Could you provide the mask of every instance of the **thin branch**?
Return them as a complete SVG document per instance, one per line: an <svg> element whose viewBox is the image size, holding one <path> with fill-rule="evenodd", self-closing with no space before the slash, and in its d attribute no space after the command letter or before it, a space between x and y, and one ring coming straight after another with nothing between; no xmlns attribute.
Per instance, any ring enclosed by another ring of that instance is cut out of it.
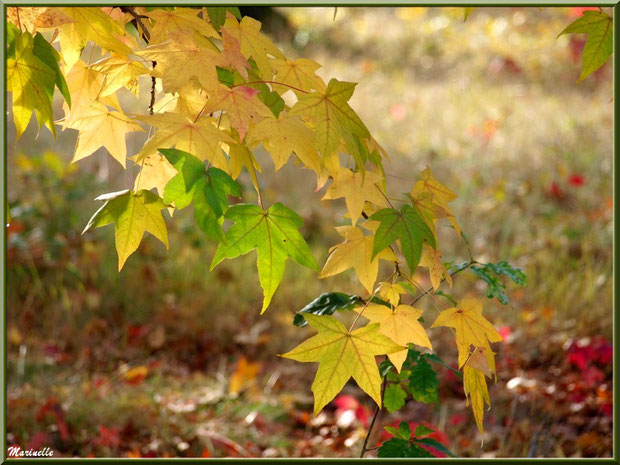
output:
<svg viewBox="0 0 620 465"><path fill-rule="evenodd" d="M456 270L450 273L450 277L451 277L470 267L471 266L477 262L471 258L470 261L462 268ZM412 301L409 305L412 306L425 296L432 292L434 289L434 287L431 287L425 291L419 296ZM444 282L446 279L444 276L440 282L440 284Z"/></svg>
<svg viewBox="0 0 620 465"><path fill-rule="evenodd" d="M376 421L379 415L381 408L377 405L374 412L365 438L362 447L360 454L360 458L363 458L366 452L372 449L368 449L367 446L369 440ZM383 399L386 387L386 379L384 376L381 389L381 402L383 405Z"/></svg>

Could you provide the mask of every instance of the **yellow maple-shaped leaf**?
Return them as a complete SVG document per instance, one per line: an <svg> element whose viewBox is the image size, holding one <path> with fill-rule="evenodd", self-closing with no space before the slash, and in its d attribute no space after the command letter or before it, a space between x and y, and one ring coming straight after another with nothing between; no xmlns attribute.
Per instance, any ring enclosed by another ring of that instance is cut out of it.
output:
<svg viewBox="0 0 620 465"><path fill-rule="evenodd" d="M92 228L105 226L114 222L115 227L115 241L119 262L118 270L121 270L128 257L137 249L145 232L149 232L156 237L168 248L168 239L166 225L160 211L167 207L160 198L149 191L143 190L136 193L126 190L100 196L96 200L106 201L102 207L93 215L82 234Z"/></svg>
<svg viewBox="0 0 620 465"><path fill-rule="evenodd" d="M105 78L99 96L104 97L113 94L120 88L124 87L134 94L138 94L138 77L151 72L141 62L132 60L127 56L116 54L112 54L112 56L101 60L91 65L92 69L103 74Z"/></svg>
<svg viewBox="0 0 620 465"><path fill-rule="evenodd" d="M292 89L298 95L299 89L307 92L313 90L324 92L327 86L322 79L315 74L317 69L322 66L317 63L309 59L301 58L293 61L286 59L272 60L272 66L275 72L275 81L286 85L273 84L273 89L282 94Z"/></svg>
<svg viewBox="0 0 620 465"><path fill-rule="evenodd" d="M125 137L128 132L144 130L122 112L109 110L107 106L95 101L79 118L75 119L69 127L79 131L76 149L72 162L80 160L90 155L100 147L105 147L112 156L125 168L127 154Z"/></svg>
<svg viewBox="0 0 620 465"><path fill-rule="evenodd" d="M423 310L416 309L407 305L399 305L394 310L383 305L373 304L368 304L365 309L362 307L353 309L373 323L379 323L380 327L379 331L401 346L406 349L388 354L390 360L399 372L407 356L408 349L407 348L409 343L432 349L431 343L425 330L418 320L422 316Z"/></svg>
<svg viewBox="0 0 620 465"><path fill-rule="evenodd" d="M320 274L320 278L324 278L338 274L350 268L353 268L360 282L370 294L372 292L377 278L379 267L379 259L396 261L396 257L390 248L385 249L379 253L372 260L372 255L374 240L374 236L364 236L363 232L359 228L352 226L336 227L336 231L346 239L342 243L330 248L330 254Z"/></svg>
<svg viewBox="0 0 620 465"><path fill-rule="evenodd" d="M424 251L420 261L419 265L428 268L430 277L434 290L438 289L443 278L447 281L450 287L452 287L452 279L442 262L442 252L438 249L436 250L425 244L424 247Z"/></svg>
<svg viewBox="0 0 620 465"><path fill-rule="evenodd" d="M361 389L371 396L377 405L381 406L381 379L375 359L375 355L388 354L403 350L404 348L379 332L379 324L371 324L349 332L342 323L332 316L319 316L311 314L304 315L308 324L319 333L305 341L282 357L304 362L320 362L312 388L314 395L314 411L315 415L337 395L352 376Z"/></svg>
<svg viewBox="0 0 620 465"><path fill-rule="evenodd" d="M182 30L168 33L168 40L162 43L149 46L142 50L135 52L135 54L158 63L153 70L153 75L162 79L163 90L168 93L177 92L195 79L206 90L210 92L217 88L219 82L217 76L216 66L227 66L218 49L212 42L195 32Z"/></svg>
<svg viewBox="0 0 620 465"><path fill-rule="evenodd" d="M159 196L163 198L165 187L172 178L178 174L177 169L172 166L168 161L165 156L158 152L146 155L142 158L138 164L141 168L135 180L134 186L134 190L146 190L157 189Z"/></svg>
<svg viewBox="0 0 620 465"><path fill-rule="evenodd" d="M364 124L347 102L351 98L356 84L337 80L331 79L325 91L304 93L298 95L298 100L291 110L291 114L297 114L313 123L315 127L317 146L323 157L327 157L338 150L344 140L351 155L358 161L359 155L355 149L353 151L355 138L361 139L370 137L370 133ZM363 169L363 164L358 163L359 168Z"/></svg>
<svg viewBox="0 0 620 465"><path fill-rule="evenodd" d="M132 53L131 49L119 39L125 35L124 27L97 7L63 7L59 10L72 21L62 25L60 29L60 43L63 58L69 70L79 60L82 49L88 41L93 41L103 49L126 55Z"/></svg>
<svg viewBox="0 0 620 465"><path fill-rule="evenodd" d="M352 221L352 225L355 225L363 211L365 202L370 202L381 207L386 206L386 202L381 189L378 185L383 179L379 174L368 171L365 174L361 172L355 172L345 168L341 168L333 183L328 189L322 200L330 199L345 198L346 205Z"/></svg>
<svg viewBox="0 0 620 465"><path fill-rule="evenodd" d="M434 233L434 223L437 219L444 218L448 219L458 234L460 235L461 231L457 221L449 208L448 203L457 198L457 194L435 179L432 172L428 166L421 173L423 179L417 182L411 192L412 202L414 207L431 228Z"/></svg>
<svg viewBox="0 0 620 465"><path fill-rule="evenodd" d="M257 178L256 171L261 172L261 168L251 151L244 145L235 143L235 144L230 145L228 154L230 159L231 171L231 176L235 181L240 174L243 168L246 168L250 175L253 184L257 192L259 192L258 180Z"/></svg>
<svg viewBox="0 0 620 465"><path fill-rule="evenodd" d="M135 117L137 119L153 126L158 129L155 133L145 144L143 148L135 157L135 162L140 163L143 157L150 154L156 153L159 148L170 148L174 147L192 154L201 160L209 160L214 166L227 172L230 170L226 158L221 149L222 143L230 144L235 143L233 139L215 126L213 118L203 116L195 122L182 114L170 112L165 112L161 114Z"/></svg>
<svg viewBox="0 0 620 465"><path fill-rule="evenodd" d="M406 290L399 284L395 283L381 282L377 291L377 295L381 298L388 301L391 305L396 306L400 303L400 295L406 294Z"/></svg>
<svg viewBox="0 0 620 465"><path fill-rule="evenodd" d="M230 120L231 127L237 130L240 140L243 140L251 123L255 124L263 119L272 115L271 110L257 98L258 90L245 86L239 86L232 88L219 84L217 88L207 102L204 108L204 113L209 113L224 110L228 116Z"/></svg>
<svg viewBox="0 0 620 465"><path fill-rule="evenodd" d="M248 78L248 70L251 66L245 56L241 52L240 42L225 29L222 29L222 37L223 49L221 53L222 64L238 71L243 78L247 80Z"/></svg>
<svg viewBox="0 0 620 465"><path fill-rule="evenodd" d="M463 375L464 389L467 400L467 405L471 404L472 409L476 423L480 432L483 433L483 420L485 403L491 405L485 376L483 372L475 368L466 365L463 370Z"/></svg>
<svg viewBox="0 0 620 465"><path fill-rule="evenodd" d="M34 110L40 127L45 124L55 136L51 100L51 96L53 92L56 75L55 71L33 54L33 38L28 32L15 37L15 58L7 59L7 89L12 92L13 116L16 128L17 138L21 137L27 126Z"/></svg>
<svg viewBox="0 0 620 465"><path fill-rule="evenodd" d="M105 79L104 74L88 66L80 60L76 62L69 72L66 76L66 80L72 100L72 104L70 110L66 101L63 105L65 116L63 127L69 127L89 110L92 103L97 100L114 107L120 110L120 106L115 95L109 95L105 98L100 96Z"/></svg>
<svg viewBox="0 0 620 465"><path fill-rule="evenodd" d="M64 24L71 22L71 19L62 13L59 8L51 7L7 7L7 19L15 25L21 30L26 30L30 32L34 35L38 30L49 30L54 29Z"/></svg>
<svg viewBox="0 0 620 465"><path fill-rule="evenodd" d="M248 16L243 17L240 23L231 13L227 12L227 17L224 25L222 29L238 40L242 53L248 58L253 58L264 80L272 80L273 72L270 62L270 56L275 58L284 59L284 55L265 35L260 32L261 26L260 22Z"/></svg>
<svg viewBox="0 0 620 465"><path fill-rule="evenodd" d="M292 152L308 167L317 173L321 173L321 161L315 143L314 133L303 123L299 117L292 116L285 112L281 112L277 118L273 116L268 117L256 125L249 133L247 141L250 146L255 146L262 142L267 151L272 155L276 171L282 167L288 160Z"/></svg>
<svg viewBox="0 0 620 465"><path fill-rule="evenodd" d="M183 30L195 31L205 36L215 38L219 37L217 33L209 23L198 16L200 10L188 8L176 8L169 10L156 9L144 13L148 17L154 22L150 32L149 44L157 44L164 41L167 37L169 32Z"/></svg>
<svg viewBox="0 0 620 465"><path fill-rule="evenodd" d="M431 327L445 326L455 328L457 347L459 351L459 367L464 363L463 356L468 357L470 344L476 347L485 347L491 342L501 342L503 339L494 327L482 314L482 304L476 299L463 299L459 307L450 308L441 312Z"/></svg>

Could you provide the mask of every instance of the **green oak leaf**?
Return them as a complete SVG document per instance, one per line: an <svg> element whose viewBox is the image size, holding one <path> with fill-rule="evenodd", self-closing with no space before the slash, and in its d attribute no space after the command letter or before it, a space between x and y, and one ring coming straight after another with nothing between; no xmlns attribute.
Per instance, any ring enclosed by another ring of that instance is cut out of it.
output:
<svg viewBox="0 0 620 465"><path fill-rule="evenodd" d="M242 193L239 186L226 172L214 167L206 168L203 162L191 154L177 149L158 149L179 172L167 184L164 191L164 202L169 204L173 203L177 209L182 209L194 202L194 216L197 223L206 235L218 241L225 241L225 236L221 228L224 214L228 208L228 195L240 197Z"/></svg>
<svg viewBox="0 0 620 465"><path fill-rule="evenodd" d="M440 452L441 452L451 457L456 457L453 453L442 444L438 441L432 438L423 438L414 440L416 443L425 445L433 448ZM416 431L417 433L417 428Z"/></svg>
<svg viewBox="0 0 620 465"><path fill-rule="evenodd" d="M406 204L401 208L400 212L392 208L381 209L372 215L368 220L381 222L374 236L373 258L380 252L391 245L395 240L400 239L401 249L412 274L420 260L423 242L426 241L431 247L436 248L436 243L435 238L432 232L417 212L410 205Z"/></svg>
<svg viewBox="0 0 620 465"><path fill-rule="evenodd" d="M499 278L500 275L505 275L518 285L522 286L526 286L526 276L521 269L513 267L504 260L496 264L491 263L481 264L478 266L473 266L469 269L481 279L487 283L487 296L490 300L495 297L501 304L506 305L509 300L508 296L505 292L506 286Z"/></svg>
<svg viewBox="0 0 620 465"><path fill-rule="evenodd" d="M407 394L403 388L397 383L388 385L386 389L384 395L383 401L386 408L390 413L397 411L405 405L405 401Z"/></svg>
<svg viewBox="0 0 620 465"><path fill-rule="evenodd" d="M613 52L613 20L607 13L600 11L584 11L583 15L576 20L564 29L559 35L570 33L583 33L587 34L587 39L582 54L582 70L581 75L578 81L585 79L588 75L604 65Z"/></svg>
<svg viewBox="0 0 620 465"><path fill-rule="evenodd" d="M318 266L307 244L297 229L303 225L303 219L296 213L280 203L276 203L266 211L256 205L238 204L230 207L224 216L235 223L226 232L226 243L220 243L214 257L210 268L212 269L225 258L232 258L249 253L253 249L257 250L257 264L260 283L264 293L263 303L261 313L265 311L283 277L286 259L290 257L300 265L319 271Z"/></svg>
<svg viewBox="0 0 620 465"><path fill-rule="evenodd" d="M424 425L420 424L416 428L414 432L414 436L419 437L425 436L427 435L435 432L433 429L429 428Z"/></svg>
<svg viewBox="0 0 620 465"><path fill-rule="evenodd" d="M379 448L376 455L380 458L433 458L434 456L428 451L416 444L411 444L408 440L397 438L393 438L384 442Z"/></svg>
<svg viewBox="0 0 620 465"><path fill-rule="evenodd" d="M94 200L105 200L104 204L90 219L82 234L92 228L100 227L115 223L115 241L119 262L119 271L121 270L128 257L137 249L145 232L149 232L159 239L168 249L168 240L166 224L160 211L168 206L160 198L150 191L142 190L136 192L125 190L100 196Z"/></svg>

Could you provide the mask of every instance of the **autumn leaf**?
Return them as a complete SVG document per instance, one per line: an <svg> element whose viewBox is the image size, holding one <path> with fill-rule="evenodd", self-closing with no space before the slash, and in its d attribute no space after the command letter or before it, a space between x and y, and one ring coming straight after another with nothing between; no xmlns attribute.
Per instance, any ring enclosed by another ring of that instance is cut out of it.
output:
<svg viewBox="0 0 620 465"><path fill-rule="evenodd" d="M168 183L177 173L176 169L172 166L162 154L158 153L152 153L142 157L139 163L140 171L136 177L134 184L134 191L145 190L156 188L161 198L163 198L165 188Z"/></svg>
<svg viewBox="0 0 620 465"><path fill-rule="evenodd" d="M29 122L34 110L40 127L45 124L55 136L51 103L56 75L53 69L42 60L34 55L34 39L28 32L16 36L14 40L14 58L7 59L7 89L12 92L13 110L13 116L17 133L17 138L21 137Z"/></svg>
<svg viewBox="0 0 620 465"><path fill-rule="evenodd" d="M257 261L259 280L264 292L264 298L261 313L266 310L281 280L284 273L286 259L290 257L299 264L314 270L318 271L318 266L307 244L297 229L303 225L303 219L297 214L280 203L276 203L266 211L256 205L242 204L233 205L227 210L225 217L235 223L226 233L226 243L220 243L211 264L211 270L225 258L234 258L248 253L256 248L258 254Z"/></svg>
<svg viewBox="0 0 620 465"><path fill-rule="evenodd" d="M335 199L344 197L353 227L363 212L365 202L369 202L380 207L385 205L385 198L378 184L384 179L380 175L369 171L365 173L357 172L344 168L341 168L333 183L328 189L322 200Z"/></svg>
<svg viewBox="0 0 620 465"><path fill-rule="evenodd" d="M410 197L412 201L412 205L417 212L426 222L434 232L434 223L437 219L444 218L448 219L458 234L461 234L460 228L448 205L448 203L457 198L456 194L444 185L435 179L432 172L428 166L421 173L423 179L417 182L412 190Z"/></svg>
<svg viewBox="0 0 620 465"><path fill-rule="evenodd" d="M70 110L68 105L65 105L65 118L63 124L64 127L70 127L72 124L89 110L92 103L99 98L105 78L103 74L88 66L79 59L66 75L66 80L69 91L72 98L72 102ZM112 95L108 97L113 99L116 97Z"/></svg>
<svg viewBox="0 0 620 465"><path fill-rule="evenodd" d="M317 173L321 173L321 161L316 146L313 131L303 124L300 118L283 112L276 118L271 116L258 123L255 127L250 130L247 141L248 145L255 147L261 141L272 157L277 171L287 162L292 152L308 167Z"/></svg>
<svg viewBox="0 0 620 465"><path fill-rule="evenodd" d="M243 140L251 123L256 124L261 120L272 115L271 111L257 98L258 90L245 86L239 86L231 88L224 85L218 84L217 88L207 102L203 111L209 113L224 110L229 117L231 126L237 130L240 140Z"/></svg>
<svg viewBox="0 0 620 465"><path fill-rule="evenodd" d="M489 342L501 342L503 338L486 318L482 314L482 305L477 299L463 299L460 306L447 309L441 312L431 327L445 326L455 328L456 332L456 341L459 354L459 367L463 365L469 355L469 349L470 345L477 347L484 347L488 346Z"/></svg>
<svg viewBox="0 0 620 465"><path fill-rule="evenodd" d="M60 26L60 44L63 58L69 70L79 59L82 49L88 41L93 41L103 49L125 55L131 54L132 50L119 39L125 35L124 28L98 7L63 7L58 10L72 21Z"/></svg>
<svg viewBox="0 0 620 465"><path fill-rule="evenodd" d="M127 56L116 54L112 54L112 56L103 59L91 65L93 70L103 74L105 77L104 83L99 93L100 97L104 97L113 94L122 87L126 88L136 96L138 93L138 78L142 75L147 74L151 71L145 67L141 62L132 60Z"/></svg>
<svg viewBox="0 0 620 465"><path fill-rule="evenodd" d="M387 300L392 306L397 306L400 301L400 295L405 294L407 292L402 285L386 282L381 282L377 291L377 295L383 299Z"/></svg>
<svg viewBox="0 0 620 465"><path fill-rule="evenodd" d="M323 157L327 157L337 150L343 138L348 138L355 136L367 139L370 135L367 128L347 102L351 98L356 84L332 79L324 92L313 92L300 95L297 102L291 110L292 116L296 114L308 119L315 124L317 146Z"/></svg>
<svg viewBox="0 0 620 465"><path fill-rule="evenodd" d="M408 346L409 343L432 349L431 343L425 330L418 320L424 311L405 305L399 305L393 310L387 306L374 304L370 304L365 307L356 308L353 310L374 323L379 323L380 327L379 331L399 345L406 348L401 351L392 353L387 356L400 373L403 364L407 358Z"/></svg>
<svg viewBox="0 0 620 465"><path fill-rule="evenodd" d="M291 351L281 356L303 362L319 362L319 366L312 388L315 400L314 405L314 411L315 415L339 393L351 376L353 377L361 389L371 396L377 405L381 406L381 379L375 359L375 355L388 354L404 349L385 336L379 333L379 324L373 324L348 332L344 325L332 316L320 316L308 314L304 317L313 329L317 330L318 334L305 341Z"/></svg>
<svg viewBox="0 0 620 465"><path fill-rule="evenodd" d="M424 241L434 249L436 245L435 237L424 221L410 205L404 204L400 211L393 208L386 208L378 211L371 216L368 220L381 222L376 232L373 249L373 257L399 239L402 252L412 273L418 265L421 256L422 246Z"/></svg>
<svg viewBox="0 0 620 465"><path fill-rule="evenodd" d="M21 30L25 29L34 35L38 30L51 30L57 28L62 25L71 22L71 19L66 16L57 7L7 7L7 19Z"/></svg>
<svg viewBox="0 0 620 465"><path fill-rule="evenodd" d="M273 84L273 88L277 91L282 94L292 89L298 96L310 91L315 90L319 92L324 92L327 86L320 77L316 75L316 71L322 66L317 63L309 59L301 58L296 60L281 59L272 61L272 66L275 71L275 81L286 85Z"/></svg>
<svg viewBox="0 0 620 465"><path fill-rule="evenodd" d="M258 363L249 362L245 356L242 356L238 361L235 370L229 380L228 393L232 396L237 396L251 385L256 382L256 378L262 365Z"/></svg>
<svg viewBox="0 0 620 465"><path fill-rule="evenodd" d="M486 402L490 407L490 397L488 391L484 373L477 369L470 366L465 366L463 370L463 375L464 389L467 400L467 405L471 404L472 409L477 426L481 433L483 433L483 426L484 406Z"/></svg>
<svg viewBox="0 0 620 465"><path fill-rule="evenodd" d="M242 52L246 57L254 59L264 80L270 80L273 76L273 71L271 67L269 55L275 58L283 59L284 55L265 35L260 32L261 26L260 22L250 17L246 16L242 18L241 22L237 21L234 15L227 11L226 20L222 30L227 32L239 42Z"/></svg>
<svg viewBox="0 0 620 465"><path fill-rule="evenodd" d="M216 127L213 119L205 116L195 121L180 113L165 112L160 114L137 117L137 119L158 128L154 135L146 142L143 148L134 158L137 163L141 162L143 157L156 152L160 148L169 148L173 147L186 152L194 154L201 160L209 160L214 166L227 172L229 171L228 161L221 149L221 143L231 144L235 141L223 131Z"/></svg>
<svg viewBox="0 0 620 465"><path fill-rule="evenodd" d="M79 130L76 149L72 162L80 160L90 155L100 147L105 147L112 156L125 168L127 151L125 137L128 132L143 131L141 127L123 113L109 110L107 106L98 102L93 102L89 108L78 118L73 120L68 127Z"/></svg>
<svg viewBox="0 0 620 465"><path fill-rule="evenodd" d="M168 32L183 30L195 31L207 37L218 38L218 34L208 22L198 17L200 10L188 8L176 8L172 9L156 9L145 12L145 16L149 17L154 23L150 31L150 36L149 43L156 44L162 42L167 38Z"/></svg>
<svg viewBox="0 0 620 465"><path fill-rule="evenodd" d="M425 246L424 251L421 258L420 265L429 269L429 274L434 291L438 290L444 276L450 287L452 287L452 278L446 269L441 259L443 255L439 249L436 250L429 246Z"/></svg>
<svg viewBox="0 0 620 465"><path fill-rule="evenodd" d="M164 91L170 93L177 92L191 82L196 81L208 92L215 90L219 84L216 70L216 66L225 66L218 48L208 39L193 31L181 30L168 33L168 40L162 43L149 46L141 50L136 51L135 54L158 63L153 70L154 75L161 78Z"/></svg>
<svg viewBox="0 0 620 465"><path fill-rule="evenodd" d="M613 22L612 17L602 11L584 11L582 16L577 19L563 30L559 35L570 33L574 33L579 34L583 33L587 34L587 39L582 54L582 71L578 81L582 81L590 74L599 68L604 65L613 52Z"/></svg>
<svg viewBox="0 0 620 465"><path fill-rule="evenodd" d="M344 242L335 246L330 249L330 254L320 274L320 278L324 278L338 274L350 268L353 268L360 282L366 289L371 294L377 278L380 259L396 261L396 257L390 249L386 249L373 258L372 253L374 240L373 236L364 236L363 232L358 228L353 226L336 227L339 234L345 238Z"/></svg>
<svg viewBox="0 0 620 465"><path fill-rule="evenodd" d="M119 271L121 270L128 257L137 249L145 232L149 232L159 239L168 249L168 239L166 225L160 211L166 207L162 200L150 191L142 190L136 193L127 190L99 196L95 200L106 201L103 205L90 219L82 234L93 228L105 226L111 223L115 223L115 240L119 261Z"/></svg>
<svg viewBox="0 0 620 465"><path fill-rule="evenodd" d="M253 185L256 191L259 192L258 178L256 172L261 172L261 168L253 154L245 145L235 143L229 146L229 150L228 154L230 159L231 171L232 178L236 180L244 168L248 171Z"/></svg>

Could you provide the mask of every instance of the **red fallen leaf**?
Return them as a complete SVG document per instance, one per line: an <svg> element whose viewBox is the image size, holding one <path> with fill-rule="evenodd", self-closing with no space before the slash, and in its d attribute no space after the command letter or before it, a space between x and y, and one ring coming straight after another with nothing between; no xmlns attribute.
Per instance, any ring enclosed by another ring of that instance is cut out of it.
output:
<svg viewBox="0 0 620 465"><path fill-rule="evenodd" d="M120 441L119 430L114 428L108 428L103 425L99 425L99 432L100 436L92 442L96 443L95 444L103 447L107 447L114 448L120 446Z"/></svg>
<svg viewBox="0 0 620 465"><path fill-rule="evenodd" d="M592 356L595 361L601 365L606 365L610 364L613 359L613 345L604 338L599 336L594 338L591 344L592 352L593 352Z"/></svg>
<svg viewBox="0 0 620 465"><path fill-rule="evenodd" d="M200 456L202 458L207 458L211 457L211 455L208 449L204 448L203 449Z"/></svg>
<svg viewBox="0 0 620 465"><path fill-rule="evenodd" d="M135 344L139 343L141 339L143 339L147 331L146 326L142 325L130 325L127 327L128 343L131 344Z"/></svg>
<svg viewBox="0 0 620 465"><path fill-rule="evenodd" d="M591 388L600 384L605 378L604 373L599 369L595 367L591 366L586 369L586 370L582 372L582 377L586 385Z"/></svg>
<svg viewBox="0 0 620 465"><path fill-rule="evenodd" d="M69 430L64 418L64 413L60 404L56 397L50 397L45 403L39 410L36 416L36 420L38 423L42 422L48 412L52 412L56 418L56 424L60 433L62 441L67 441L69 438Z"/></svg>
<svg viewBox="0 0 620 465"><path fill-rule="evenodd" d="M507 340L512 333L512 332L511 328L507 326L504 326L499 329L499 333L505 341Z"/></svg>
<svg viewBox="0 0 620 465"><path fill-rule="evenodd" d="M550 186L548 192L550 196L555 198L559 200L565 197L565 192L560 188L559 184L555 181L553 181Z"/></svg>
<svg viewBox="0 0 620 465"><path fill-rule="evenodd" d="M585 178L583 175L577 174L571 174L568 178L568 183L573 186L576 187L580 187L584 185L585 183Z"/></svg>

